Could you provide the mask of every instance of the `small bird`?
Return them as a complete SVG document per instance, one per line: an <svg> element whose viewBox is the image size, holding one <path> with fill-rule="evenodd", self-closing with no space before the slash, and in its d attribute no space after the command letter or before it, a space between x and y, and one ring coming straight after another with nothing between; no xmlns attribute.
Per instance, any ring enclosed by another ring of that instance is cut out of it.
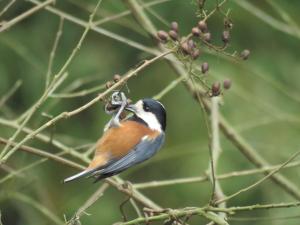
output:
<svg viewBox="0 0 300 225"><path fill-rule="evenodd" d="M123 171L152 157L160 149L164 142L166 125L166 111L164 106L158 101L151 99L141 99L136 104L132 104L122 107L134 114L128 118L121 121L113 122L116 118L112 119L105 128L103 136L99 140L96 145L96 150L93 159L88 167L83 171L65 179L64 183L72 181L82 177L95 177L96 181L118 174ZM118 113L119 116L120 111Z"/></svg>

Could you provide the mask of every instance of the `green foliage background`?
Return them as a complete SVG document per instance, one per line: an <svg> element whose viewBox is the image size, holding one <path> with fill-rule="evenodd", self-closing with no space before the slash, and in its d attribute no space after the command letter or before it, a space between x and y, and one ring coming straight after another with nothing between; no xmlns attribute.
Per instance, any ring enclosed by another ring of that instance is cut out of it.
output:
<svg viewBox="0 0 300 225"><path fill-rule="evenodd" d="M300 81L300 35L290 35L271 26L240 6L235 0L225 4L224 9L231 8L231 17L234 23L229 52L240 51L246 48L251 50L250 60L243 62L235 62L221 55L204 52L198 60L196 64L206 61L210 63L209 81L230 79L234 82L231 90L224 92L224 103L220 110L239 133L266 159L272 164L282 163L299 149L300 119L300 97L299 93ZM5 106L0 109L2 118L14 119L34 103L44 90L48 59L60 18L44 9L0 34L0 94L4 96L17 80L22 80L22 85ZM166 107L168 114L167 139L164 147L156 157L123 173L121 177L133 183L203 175L208 166L209 161L207 132L201 110L181 83L161 100ZM84 180L64 185L60 181L76 171L50 161L22 173L22 178L16 177L0 184L0 207L4 225L43 225L54 224L37 210L29 205L8 196L7 192L20 192L31 197L62 219L64 214L69 219L77 209L102 183L92 184L91 180ZM115 73L123 74L150 55L106 36L90 31L86 40L72 64L68 69L69 76L60 89L62 90L77 79L88 79L95 76L94 81L78 89L85 89L99 85L112 78ZM101 135L104 124L109 118L103 111L103 105L99 103L76 116L62 121L55 125L55 138L72 147L95 142ZM142 190L145 194L163 207L174 208L205 205L210 198L210 183L185 184ZM135 101L141 98L154 96L177 77L165 61L159 61L129 80L130 97ZM125 196L111 187L100 200L88 211L91 215L82 217L81 224L111 224L122 219L119 207ZM168 21L178 21L181 35L186 35L197 22L196 7L194 1L173 0L153 6L154 11ZM286 202L294 199L269 180L256 188L229 201L228 206ZM129 15L100 26L146 46L155 47L142 28ZM221 141L223 150L218 167L218 174L255 168L223 135ZM30 121L29 127L36 128L48 120L40 114L45 111L51 115L76 108L93 98L97 93L83 97L61 100L49 99ZM54 61L53 72L57 72L71 52L81 35L83 28L65 20L62 37ZM89 1L70 0L56 2L55 7L86 21L95 2ZM230 194L258 180L261 175L227 179L221 182L225 194ZM20 169L40 158L17 151L8 162L9 167ZM298 208L240 213L239 216L293 216L299 214ZM112 1L104 0L97 18L117 13L127 9L122 1ZM296 21L300 21L299 9L300 1L273 0L276 4ZM209 19L208 23L214 42L219 44L223 25L223 17L217 13ZM8 20L32 7L31 3L24 1L17 2L0 20ZM299 219L249 222L232 221L231 224L279 224L294 225L299 224ZM255 0L249 1L265 12L280 20L278 13L265 1ZM281 171L299 186L300 176L299 167ZM50 144L45 144L32 140L28 144L54 153L58 150ZM7 138L13 134L14 130L0 124L0 136ZM159 29L168 29L168 27L150 14L151 18ZM203 224L204 220L195 216L189 224ZM126 211L131 219L136 216L129 204ZM7 5L7 1L0 1L0 9ZM208 1L208 8L214 6L214 1ZM7 174L1 169L1 177Z"/></svg>

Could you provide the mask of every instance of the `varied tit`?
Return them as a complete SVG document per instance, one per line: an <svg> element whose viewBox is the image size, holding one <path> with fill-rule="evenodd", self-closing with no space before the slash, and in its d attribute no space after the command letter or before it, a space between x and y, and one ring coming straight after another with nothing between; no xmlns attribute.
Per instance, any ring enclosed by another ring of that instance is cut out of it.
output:
<svg viewBox="0 0 300 225"><path fill-rule="evenodd" d="M164 106L158 101L151 99L143 99L132 105L127 105L124 109L132 112L133 115L124 120L111 123L111 120L103 135L96 144L96 149L94 157L89 166L83 171L70 177L65 179L64 182L68 182L83 177L94 177L98 180L112 176L117 174L152 157L161 147L164 142L166 125L166 112ZM112 120L116 120L115 116Z"/></svg>

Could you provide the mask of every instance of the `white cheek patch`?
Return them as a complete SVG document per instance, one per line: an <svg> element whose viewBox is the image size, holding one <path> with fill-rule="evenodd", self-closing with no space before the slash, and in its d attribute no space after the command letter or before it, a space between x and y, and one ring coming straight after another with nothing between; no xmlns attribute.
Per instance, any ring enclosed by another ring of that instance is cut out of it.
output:
<svg viewBox="0 0 300 225"><path fill-rule="evenodd" d="M159 122L154 114L149 112L141 111L142 112L138 112L137 115L139 117L146 122L150 129L155 130L161 131L161 126Z"/></svg>

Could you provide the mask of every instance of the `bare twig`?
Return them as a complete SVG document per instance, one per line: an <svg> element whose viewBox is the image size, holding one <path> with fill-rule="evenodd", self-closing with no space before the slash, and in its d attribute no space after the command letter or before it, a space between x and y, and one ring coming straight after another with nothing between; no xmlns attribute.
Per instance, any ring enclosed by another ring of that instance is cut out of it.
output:
<svg viewBox="0 0 300 225"><path fill-rule="evenodd" d="M35 148L29 146L21 145L18 149L22 151L28 152L28 153L36 155L44 158L53 160L58 162L64 165L78 169L82 169L86 168L82 166L69 160L63 158L54 154ZM7 144L8 142L9 141L0 137L0 144ZM14 142L11 143L12 146L16 146L18 144Z"/></svg>
<svg viewBox="0 0 300 225"><path fill-rule="evenodd" d="M14 25L15 25L26 18L30 16L36 12L42 9L48 5L56 1L54 0L48 0L42 3L41 3L25 12L9 21L2 24L2 26L0 28L0 32L2 32L10 28Z"/></svg>
<svg viewBox="0 0 300 225"><path fill-rule="evenodd" d="M11 0L2 10L0 13L0 18L16 1L17 0Z"/></svg>
<svg viewBox="0 0 300 225"><path fill-rule="evenodd" d="M96 192L93 193L90 197L76 212L70 221L67 222L67 224L73 225L78 224L77 221L79 221L81 216L85 213L85 211L93 205L99 198L103 196L103 194L105 191L109 186L109 184L105 183L101 185Z"/></svg>
<svg viewBox="0 0 300 225"><path fill-rule="evenodd" d="M101 84L101 85L93 87L94 88L91 88L79 91L70 93L59 93L50 95L51 98L69 98L82 97L104 89L105 88L105 84Z"/></svg>
<svg viewBox="0 0 300 225"><path fill-rule="evenodd" d="M0 102L0 109L7 101L17 90L20 86L21 86L22 82L21 80L18 80L13 86L5 95L1 97Z"/></svg>
<svg viewBox="0 0 300 225"><path fill-rule="evenodd" d="M211 100L211 137L210 156L211 154L210 162L210 166L211 170L209 174L210 174L210 178L212 181L213 187L210 202L211 205L215 205L219 207L224 208L226 207L226 203L225 201L219 204L215 202L219 199L224 199L225 197L220 184L217 178L216 174L218 162L219 156L220 158L221 150L219 132L219 97L212 97ZM225 220L226 220L226 214L224 213L219 213L219 216Z"/></svg>
<svg viewBox="0 0 300 225"><path fill-rule="evenodd" d="M269 178L274 174L276 173L290 162L297 157L300 153L300 151L299 151L294 154L284 163L278 168L274 170L270 173L264 177L253 184L245 188L244 188L229 196L224 198L217 201L216 200L216 204L219 204L233 198L242 193L248 191L253 188L260 184Z"/></svg>
<svg viewBox="0 0 300 225"><path fill-rule="evenodd" d="M157 181L153 181L142 183L137 183L133 185L135 188L140 189L154 188L163 186L167 186L179 184L184 184L202 182L209 181L209 180L208 176L204 175L204 176L193 177L181 178L166 180ZM247 176L257 174L259 174L272 171L282 166L282 164L279 165L269 166L268 166L256 169L253 169L241 171L236 171L223 174L219 175L216 176L217 180L221 180L226 179L243 176ZM300 166L300 161L295 161L297 162L292 162L287 165L283 168L281 169L296 167Z"/></svg>
<svg viewBox="0 0 300 225"><path fill-rule="evenodd" d="M60 20L57 33L54 41L52 49L50 53L48 64L48 68L46 74L46 83L45 88L47 88L49 84L51 79L52 69L53 61L55 56L59 41L61 37L63 28L64 18L62 17L60 17Z"/></svg>

